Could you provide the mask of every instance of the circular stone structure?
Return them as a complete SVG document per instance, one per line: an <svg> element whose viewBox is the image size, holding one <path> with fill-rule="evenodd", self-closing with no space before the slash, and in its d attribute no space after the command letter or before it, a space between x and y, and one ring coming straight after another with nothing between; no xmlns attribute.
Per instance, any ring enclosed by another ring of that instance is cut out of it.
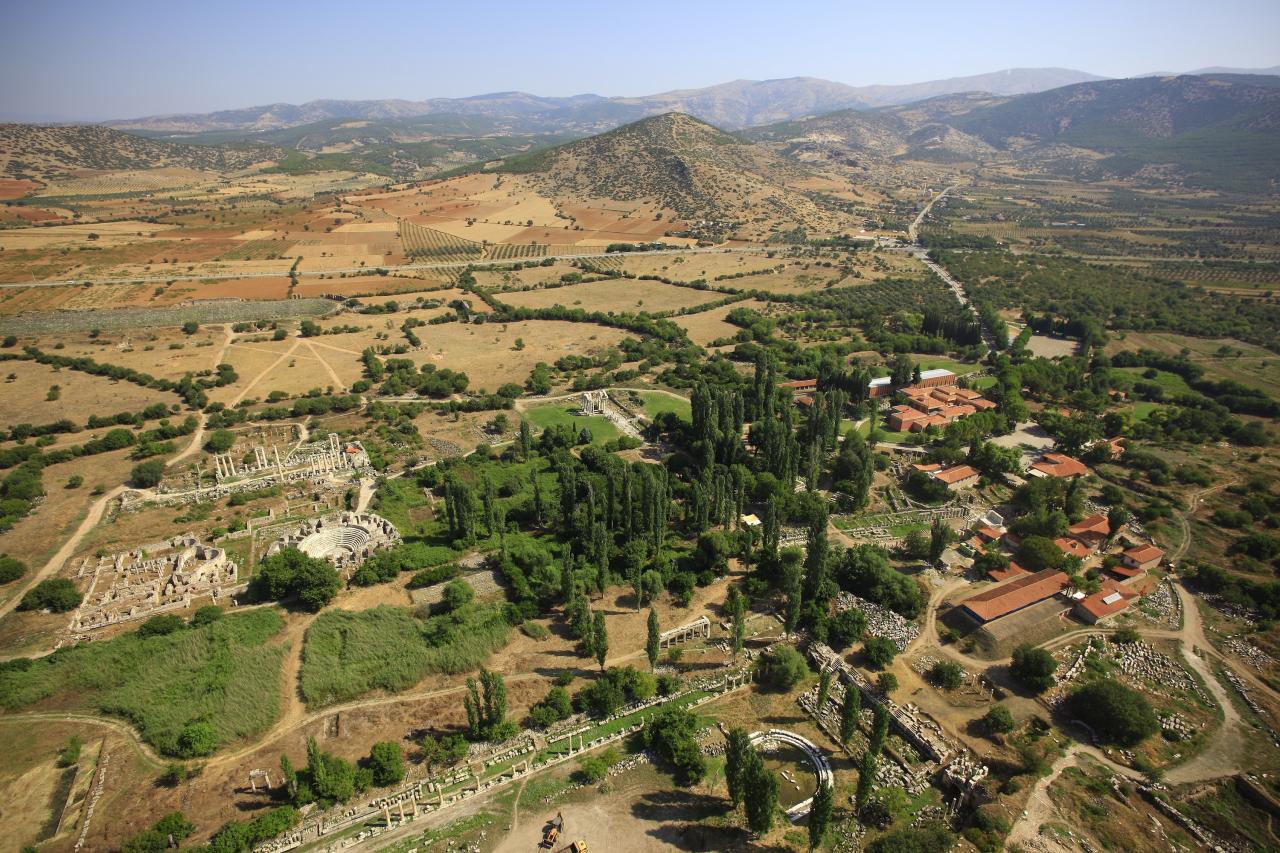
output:
<svg viewBox="0 0 1280 853"><path fill-rule="evenodd" d="M815 791L822 784L833 785L833 775L829 761L820 748L803 736L786 730L771 729L750 733L750 742L760 750L767 765L774 762L799 766L803 762L808 763L813 779L788 778L784 769L778 768L785 784L780 786L779 801L784 808L789 819L795 822L809 813ZM795 802L788 805L785 793L789 783Z"/></svg>
<svg viewBox="0 0 1280 853"><path fill-rule="evenodd" d="M350 570L359 566L376 549L393 545L400 541L400 536L392 524L379 516L369 513L344 512L338 515L306 521L271 545L267 554L272 554L284 548L294 548L313 558L328 560L341 570Z"/></svg>

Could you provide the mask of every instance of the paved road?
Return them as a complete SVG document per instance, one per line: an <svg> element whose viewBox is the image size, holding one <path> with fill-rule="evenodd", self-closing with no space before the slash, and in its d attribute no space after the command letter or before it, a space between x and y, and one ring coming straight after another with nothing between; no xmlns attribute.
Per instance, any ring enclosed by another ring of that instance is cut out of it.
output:
<svg viewBox="0 0 1280 853"><path fill-rule="evenodd" d="M244 272L209 274L188 273L160 276L48 280L41 281L0 283L0 288L49 287L92 284L118 284L161 283L177 280L232 280L262 278L278 278L289 273L285 270L268 272ZM531 259L491 260L439 263L413 263L380 267L391 273L446 269L458 269L472 266L493 264L500 266L527 263L531 260L570 260L588 258L619 257L619 253L598 252L567 255L550 255ZM725 247L651 251L642 253L646 256L728 253L753 253L777 251L780 247L763 245L748 247ZM366 266L302 270L294 271L299 278L339 274L370 274L374 268Z"/></svg>
<svg viewBox="0 0 1280 853"><path fill-rule="evenodd" d="M928 256L928 251L919 240L918 231L921 224L935 204L957 188L960 184L952 184L941 191L928 202L909 226L908 235L912 245L908 250L938 276L952 291L960 305L968 309L978 321L984 342L989 350L995 350L995 340L991 333L983 324L976 308L972 305L962 284L943 267Z"/></svg>

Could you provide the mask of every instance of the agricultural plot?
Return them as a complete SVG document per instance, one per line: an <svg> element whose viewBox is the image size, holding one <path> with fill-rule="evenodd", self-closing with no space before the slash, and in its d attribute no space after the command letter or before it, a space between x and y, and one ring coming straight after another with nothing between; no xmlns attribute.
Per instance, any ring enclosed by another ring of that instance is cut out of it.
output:
<svg viewBox="0 0 1280 853"><path fill-rule="evenodd" d="M400 235L405 255L415 261L427 262L432 261L444 263L451 262L463 262L479 260L483 254L483 244L461 238L445 232L406 221L400 221Z"/></svg>
<svg viewBox="0 0 1280 853"><path fill-rule="evenodd" d="M66 418L83 427L89 414L102 414L123 411L138 411L154 403L172 404L179 401L175 395L68 369L61 370L29 361L11 361L0 365L0 395L5 403L0 408L0 427L7 428L19 423L44 424ZM105 360L110 356L99 354L98 358ZM90 433L79 437L86 440Z"/></svg>
<svg viewBox="0 0 1280 853"><path fill-rule="evenodd" d="M238 246L219 255L219 260L273 260L290 256L289 251L294 243L282 239L260 238L247 240Z"/></svg>
<svg viewBox="0 0 1280 853"><path fill-rule="evenodd" d="M100 172L92 175L55 181L45 188L39 195L60 197L64 196L134 194L148 193L168 189L190 187L213 180L216 175L195 170L179 168L156 169Z"/></svg>
<svg viewBox="0 0 1280 853"><path fill-rule="evenodd" d="M751 299L693 314L685 315L673 318L673 322L685 329L692 341L701 346L707 346L711 341L735 336L741 329L724 319L733 309L742 308L768 313L769 303Z"/></svg>
<svg viewBox="0 0 1280 853"><path fill-rule="evenodd" d="M225 301L155 308L122 308L94 311L27 313L20 317L6 316L0 318L0 332L17 335L86 332L95 329L104 330L155 329L165 327L178 327L188 321L194 321L202 325L260 320L278 320L320 316L334 309L333 303L323 299L294 299L290 300L267 300L250 302Z"/></svg>
<svg viewBox="0 0 1280 853"><path fill-rule="evenodd" d="M670 285L655 281L638 281L618 278L566 286L501 294L500 300L519 307L542 308L558 305L570 308L581 308L588 311L665 313L715 301L719 294Z"/></svg>
<svg viewBox="0 0 1280 853"><path fill-rule="evenodd" d="M486 260L515 260L545 257L548 253L548 247L544 244L500 244L489 246L486 251Z"/></svg>
<svg viewBox="0 0 1280 853"><path fill-rule="evenodd" d="M1169 355L1177 355L1184 349L1189 351L1191 360L1205 369L1205 378L1216 380L1230 380L1280 396L1280 358L1264 348L1228 338L1197 338L1172 333L1130 332L1122 336L1116 335L1107 346L1108 354L1127 349L1146 348Z"/></svg>
<svg viewBox="0 0 1280 853"><path fill-rule="evenodd" d="M616 274L622 270L623 262L621 257L616 255L612 256L584 258L578 262L580 267L585 270L601 274Z"/></svg>
<svg viewBox="0 0 1280 853"><path fill-rule="evenodd" d="M84 246L109 246L135 242L141 238L154 237L158 234L174 230L178 226L138 221L111 222L61 225L51 227L19 228L0 230L0 248L6 251Z"/></svg>
<svg viewBox="0 0 1280 853"><path fill-rule="evenodd" d="M724 252L683 255L661 255L641 253L629 253L623 256L623 268L629 273L640 275L656 275L686 281L701 278L712 284L719 277L772 269L788 262L780 258L771 258L765 253ZM747 278L738 283L733 280L721 282L726 285L748 287L753 279Z"/></svg>
<svg viewBox="0 0 1280 853"><path fill-rule="evenodd" d="M621 330L587 323L534 320L514 323L477 325L456 323L420 327L415 330L423 342L423 348L407 355L419 364L430 362L441 368L446 367L466 372L470 380L470 389L496 390L501 384L509 382L523 383L537 362L552 363L564 355L591 356L615 348L620 341L631 336ZM524 340L523 348L517 349L516 339Z"/></svg>

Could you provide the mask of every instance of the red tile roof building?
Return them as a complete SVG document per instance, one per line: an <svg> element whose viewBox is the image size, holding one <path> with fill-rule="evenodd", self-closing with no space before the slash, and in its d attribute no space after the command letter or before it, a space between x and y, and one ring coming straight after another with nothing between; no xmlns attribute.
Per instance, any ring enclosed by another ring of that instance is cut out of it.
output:
<svg viewBox="0 0 1280 853"><path fill-rule="evenodd" d="M960 603L961 608L979 622L986 623L1010 614L1053 597L1069 586L1068 576L1064 572L1048 569L1032 574L1025 574L969 598Z"/></svg>
<svg viewBox="0 0 1280 853"><path fill-rule="evenodd" d="M1074 605L1073 612L1077 617L1089 624L1097 624L1116 615L1127 608L1133 601L1139 597L1138 593L1113 580L1105 580L1100 591L1078 600Z"/></svg>
<svg viewBox="0 0 1280 853"><path fill-rule="evenodd" d="M1075 524L1071 525L1068 532L1072 537L1093 547L1105 541L1111 533L1109 520L1106 514L1099 513L1088 517Z"/></svg>
<svg viewBox="0 0 1280 853"><path fill-rule="evenodd" d="M1157 567L1164 556L1164 551L1153 545L1143 545L1125 550L1121 556L1121 562L1124 567L1141 572Z"/></svg>
<svg viewBox="0 0 1280 853"><path fill-rule="evenodd" d="M949 385L926 386L923 382L901 390L906 402L891 408L888 418L889 427L896 431L920 432L930 426L942 426L981 410L996 409L996 404L982 397L978 392Z"/></svg>
<svg viewBox="0 0 1280 853"><path fill-rule="evenodd" d="M1077 539L1069 537L1060 537L1053 542L1065 555L1077 557L1082 560L1086 559L1092 553L1092 549L1085 543Z"/></svg>
<svg viewBox="0 0 1280 853"><path fill-rule="evenodd" d="M1055 453L1046 453L1040 460L1030 466L1028 474L1032 476L1048 476L1062 478L1072 478L1086 475L1089 469L1081 462L1063 454Z"/></svg>

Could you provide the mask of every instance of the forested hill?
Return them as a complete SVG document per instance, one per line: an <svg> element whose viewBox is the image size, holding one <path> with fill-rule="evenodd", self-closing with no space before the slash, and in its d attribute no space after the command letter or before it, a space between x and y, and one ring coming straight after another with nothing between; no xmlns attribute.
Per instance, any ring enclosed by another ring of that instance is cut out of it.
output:
<svg viewBox="0 0 1280 853"><path fill-rule="evenodd" d="M283 156L283 151L274 147L254 145L214 146L179 144L144 138L97 125L51 126L0 123L0 176L42 180L84 169L117 170L176 167L218 172L234 171Z"/></svg>

